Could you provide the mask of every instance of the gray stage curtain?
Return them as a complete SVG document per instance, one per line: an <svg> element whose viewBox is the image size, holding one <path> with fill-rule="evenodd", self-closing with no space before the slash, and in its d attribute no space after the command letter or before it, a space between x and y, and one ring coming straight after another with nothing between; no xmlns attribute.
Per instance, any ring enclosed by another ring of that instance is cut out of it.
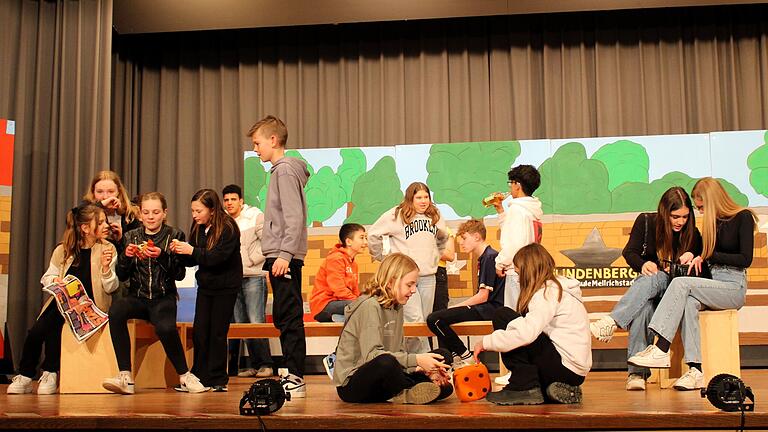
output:
<svg viewBox="0 0 768 432"><path fill-rule="evenodd" d="M251 146L242 134L258 119L272 112L287 121L290 147L313 148L518 139L688 133L767 128L766 92L768 56L766 41L767 7L747 6L561 14L203 32L115 37L113 136L113 163L139 192L157 189L169 195L171 220L189 228L188 200L198 187L220 188L228 182L242 183L241 151Z"/></svg>
<svg viewBox="0 0 768 432"><path fill-rule="evenodd" d="M39 280L46 267L51 254L65 227L65 212L78 202L95 171L108 167L109 153L112 0L49 1L5 0L0 3L0 60L0 117L16 120L12 214L8 320L9 333L17 362L24 335L40 310L42 294Z"/></svg>

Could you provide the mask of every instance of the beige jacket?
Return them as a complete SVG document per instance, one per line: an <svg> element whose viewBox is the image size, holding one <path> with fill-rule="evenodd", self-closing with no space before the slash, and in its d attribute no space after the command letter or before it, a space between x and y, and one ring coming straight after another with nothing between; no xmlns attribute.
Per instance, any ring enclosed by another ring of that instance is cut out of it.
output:
<svg viewBox="0 0 768 432"><path fill-rule="evenodd" d="M119 286L119 282L115 270L118 255L113 244L106 241L96 242L92 248L91 255L91 278L94 298L93 299L98 308L105 312L108 312L112 299L111 294L115 292ZM41 279L41 285L46 286L51 285L57 277L64 278L73 261L73 257L69 257L64 263L64 249L62 245L58 245L53 252L48 269L45 272ZM113 250L113 256L108 273L101 273L101 258L102 252L105 248ZM48 296L41 311L45 310L53 299L53 296Z"/></svg>

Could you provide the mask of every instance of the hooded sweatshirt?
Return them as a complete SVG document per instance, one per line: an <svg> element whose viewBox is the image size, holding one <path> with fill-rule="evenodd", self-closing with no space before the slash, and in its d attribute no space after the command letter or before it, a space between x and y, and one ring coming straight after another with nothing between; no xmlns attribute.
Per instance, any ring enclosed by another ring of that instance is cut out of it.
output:
<svg viewBox="0 0 768 432"><path fill-rule="evenodd" d="M501 248L496 259L496 268L500 270L513 269L513 259L518 250L523 247L536 241L536 234L534 228L534 221L540 221L543 214L540 202L538 198L530 196L511 199L510 204L504 212L499 215L499 222L501 231L500 240L500 244Z"/></svg>
<svg viewBox="0 0 768 432"><path fill-rule="evenodd" d="M341 244L337 244L329 253L318 271L314 281L314 287L310 299L311 316L315 316L322 311L329 302L337 300L354 300L360 295L359 288L359 275L357 263L343 248Z"/></svg>
<svg viewBox="0 0 768 432"><path fill-rule="evenodd" d="M405 224L400 215L395 217L396 206L382 215L371 227L368 233L368 244L369 250L374 259L381 261L389 252L400 252L412 258L418 264L420 276L432 275L436 273L439 259L446 245L448 236L444 219L439 219L437 224L433 225L430 218L418 212L411 223ZM390 243L390 251L383 251L383 236L388 236Z"/></svg>
<svg viewBox="0 0 768 432"><path fill-rule="evenodd" d="M262 269L265 258L262 252L261 240L264 223L264 214L256 207L244 205L239 216L235 219L240 230L241 238L241 247L240 251L243 264L243 277L251 277L264 276Z"/></svg>
<svg viewBox="0 0 768 432"><path fill-rule="evenodd" d="M268 258L282 258L288 261L294 258L303 261L307 251L307 208L304 188L307 183L309 176L305 161L291 157L283 157L274 163L270 171L270 179L268 189L262 240L262 251L264 256Z"/></svg>
<svg viewBox="0 0 768 432"><path fill-rule="evenodd" d="M483 345L488 351L506 352L531 343L543 332L551 339L562 360L562 364L571 371L581 376L586 376L592 365L591 338L588 315L582 301L580 286L578 280L557 277L563 288L562 299L558 302L558 288L552 281L548 281L545 289L539 289L533 296L528 306L528 312L522 317L512 320L504 330L497 330L483 337Z"/></svg>
<svg viewBox="0 0 768 432"><path fill-rule="evenodd" d="M391 308L383 308L378 301L378 297L363 295L345 308L345 317L346 323L340 337L336 352L336 359L333 380L335 386L343 386L347 384L351 375L364 364L383 354L390 354L400 363L406 373L414 372L417 366L415 354L405 353L403 324L404 322L402 305L396 305Z"/></svg>

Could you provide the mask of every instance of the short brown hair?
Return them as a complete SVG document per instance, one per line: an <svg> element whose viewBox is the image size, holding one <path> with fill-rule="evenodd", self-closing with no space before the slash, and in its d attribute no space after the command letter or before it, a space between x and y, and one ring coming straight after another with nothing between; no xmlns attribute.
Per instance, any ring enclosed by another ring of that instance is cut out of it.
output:
<svg viewBox="0 0 768 432"><path fill-rule="evenodd" d="M262 136L271 137L272 135L276 136L278 143L281 147L285 147L287 144L288 135L287 128L283 122L278 118L272 115L269 115L255 123L249 130L246 135L248 137L252 137L256 132L260 132Z"/></svg>
<svg viewBox="0 0 768 432"><path fill-rule="evenodd" d="M475 234L474 233L479 234L483 241L486 239L486 228L481 220L474 219L470 219L459 226L456 236L460 236L465 233Z"/></svg>

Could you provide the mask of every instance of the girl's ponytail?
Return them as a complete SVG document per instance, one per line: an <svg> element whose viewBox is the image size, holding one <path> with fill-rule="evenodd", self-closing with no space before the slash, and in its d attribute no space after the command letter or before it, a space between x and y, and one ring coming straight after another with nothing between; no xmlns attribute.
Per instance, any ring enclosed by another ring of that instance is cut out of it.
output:
<svg viewBox="0 0 768 432"><path fill-rule="evenodd" d="M83 235L79 227L83 224L90 224L103 210L96 205L90 203L84 202L67 212L66 221L66 226L61 243L64 249L64 255L63 259L65 263L71 256L73 259L72 265L79 266L80 254L80 249L84 240Z"/></svg>

